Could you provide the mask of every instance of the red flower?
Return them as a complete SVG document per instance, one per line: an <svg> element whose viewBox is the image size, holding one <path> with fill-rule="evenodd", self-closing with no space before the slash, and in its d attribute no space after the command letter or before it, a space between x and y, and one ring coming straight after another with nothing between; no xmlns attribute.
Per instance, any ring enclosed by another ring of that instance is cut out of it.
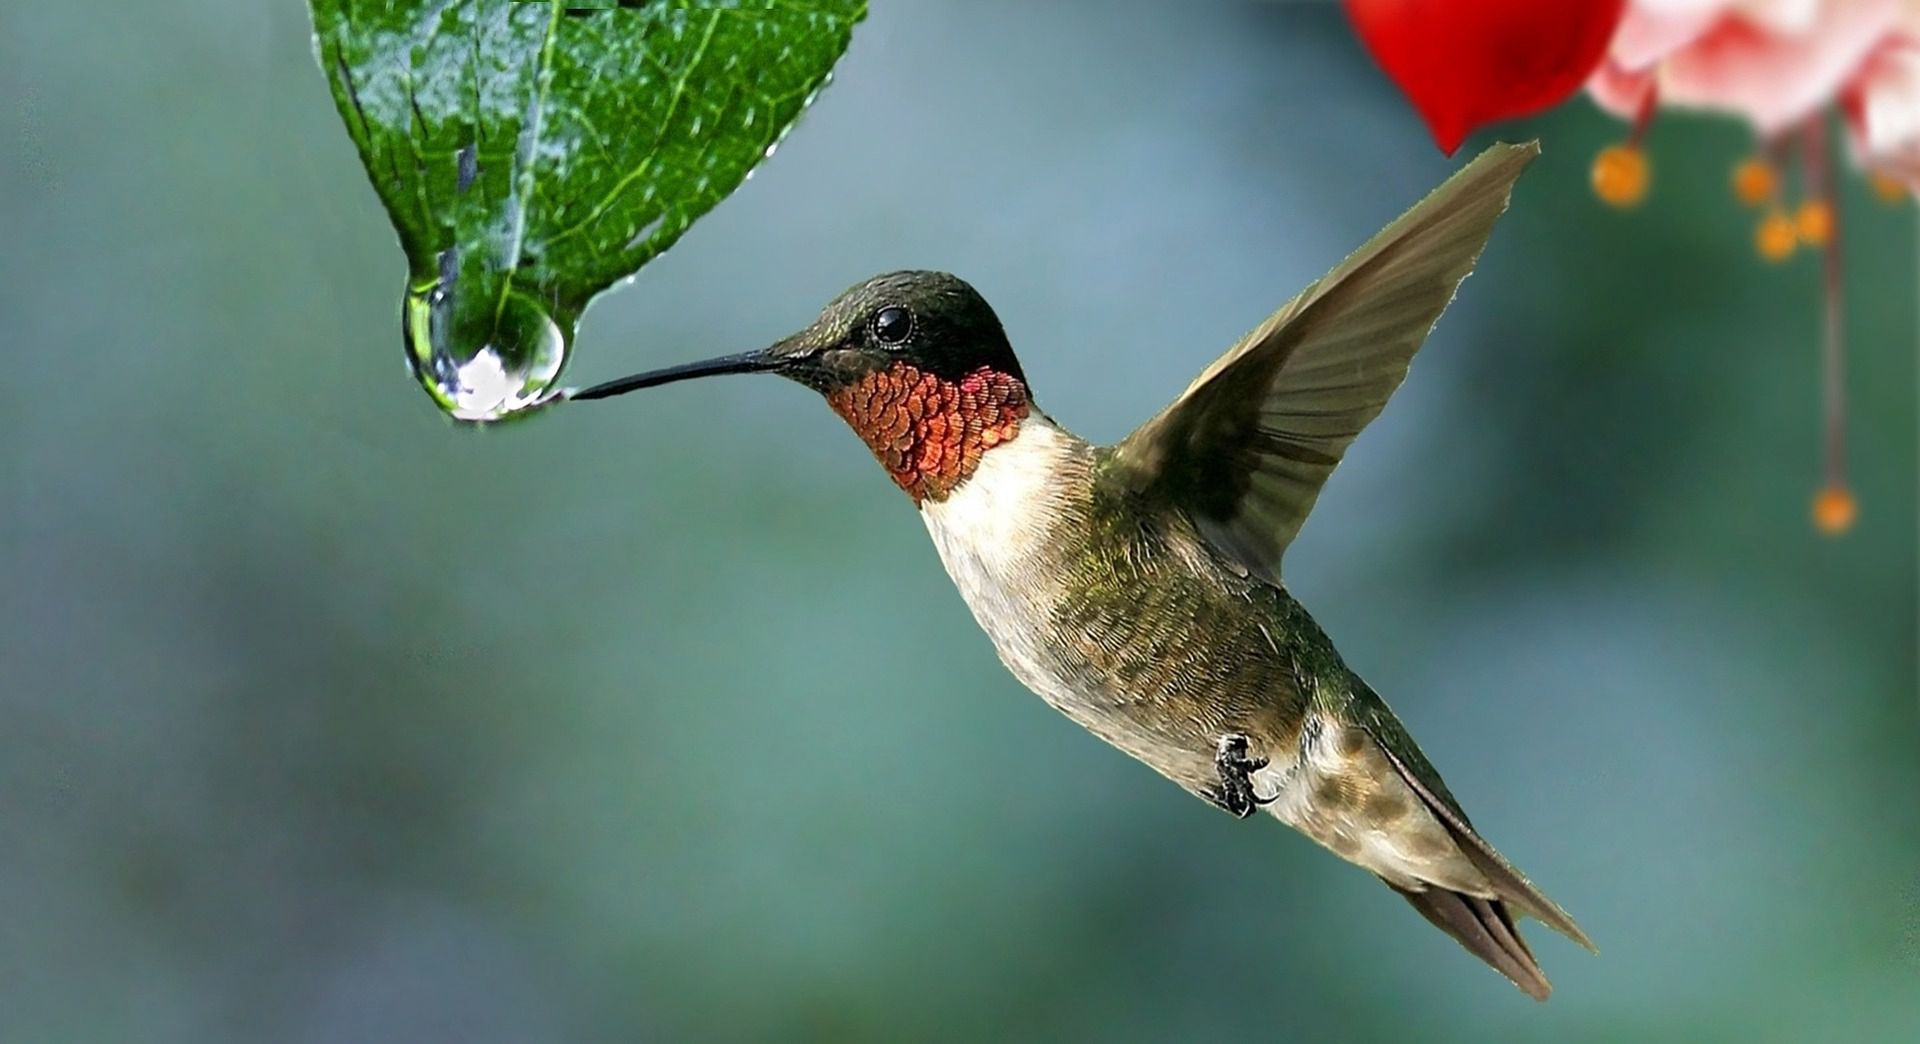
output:
<svg viewBox="0 0 1920 1044"><path fill-rule="evenodd" d="M1786 263L1802 245L1822 253L1827 313L1823 329L1824 483L1812 506L1816 524L1824 533L1842 533L1854 523L1856 505L1846 483L1845 396L1840 225L1833 185L1828 113L1843 113L1852 154L1874 176L1876 189L1891 203L1920 188L1920 0L1351 0L1347 12L1368 50L1417 106L1442 149L1449 153L1481 123L1540 111L1570 96L1583 82L1600 107L1633 122L1627 141L1602 149L1592 168L1593 189L1604 202L1627 209L1645 201L1652 183L1652 162L1642 147L1643 133L1660 108L1689 108L1735 115L1753 126L1759 148L1733 170L1732 194L1760 214L1754 233L1754 249L1767 260ZM1798 145L1800 200L1790 201L1781 166L1792 162Z"/></svg>
<svg viewBox="0 0 1920 1044"><path fill-rule="evenodd" d="M1473 130L1486 123L1535 113L1557 104L1579 89L1600 62L1624 11L1624 0L1343 0L1349 17L1366 48L1416 106L1442 150L1450 156Z"/></svg>

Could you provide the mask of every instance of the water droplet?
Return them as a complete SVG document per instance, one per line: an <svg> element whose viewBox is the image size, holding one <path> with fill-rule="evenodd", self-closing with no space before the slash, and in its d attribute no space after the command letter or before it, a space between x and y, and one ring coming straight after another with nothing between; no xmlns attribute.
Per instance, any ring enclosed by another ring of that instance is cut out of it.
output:
<svg viewBox="0 0 1920 1044"><path fill-rule="evenodd" d="M408 361L421 384L442 409L457 420L478 423L500 421L552 402L559 393L555 385L567 356L572 319L553 315L534 298L511 288L502 296L471 294L461 298L440 281L413 284L407 294L402 315Z"/></svg>
<svg viewBox="0 0 1920 1044"><path fill-rule="evenodd" d="M663 211L636 231L630 238L623 249L631 250L641 245L653 236L663 223L667 215Z"/></svg>

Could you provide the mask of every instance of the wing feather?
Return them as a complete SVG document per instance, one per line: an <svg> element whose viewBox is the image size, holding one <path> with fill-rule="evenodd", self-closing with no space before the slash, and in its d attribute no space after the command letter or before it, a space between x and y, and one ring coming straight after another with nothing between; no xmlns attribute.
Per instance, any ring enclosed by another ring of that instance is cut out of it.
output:
<svg viewBox="0 0 1920 1044"><path fill-rule="evenodd" d="M1354 438L1381 410L1404 378L1413 356L1475 263L1497 219L1506 209L1514 180L1539 152L1537 143L1491 147L1321 279L1308 287L1209 366L1174 402L1109 451L1116 476L1133 491L1186 511L1215 548L1255 573L1278 580L1281 556L1307 517L1323 485Z"/></svg>

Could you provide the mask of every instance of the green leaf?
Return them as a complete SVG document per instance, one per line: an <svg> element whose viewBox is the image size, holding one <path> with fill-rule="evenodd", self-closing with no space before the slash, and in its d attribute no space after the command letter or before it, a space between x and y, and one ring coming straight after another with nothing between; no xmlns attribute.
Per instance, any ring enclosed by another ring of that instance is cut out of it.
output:
<svg viewBox="0 0 1920 1044"><path fill-rule="evenodd" d="M581 313L591 299L672 245L691 223L734 190L775 146L824 84L865 10L865 0L658 0L636 3L523 0L310 0L318 58L350 135L403 243L410 272L403 318L408 359L424 387L447 413L470 422L499 419L551 400Z"/></svg>

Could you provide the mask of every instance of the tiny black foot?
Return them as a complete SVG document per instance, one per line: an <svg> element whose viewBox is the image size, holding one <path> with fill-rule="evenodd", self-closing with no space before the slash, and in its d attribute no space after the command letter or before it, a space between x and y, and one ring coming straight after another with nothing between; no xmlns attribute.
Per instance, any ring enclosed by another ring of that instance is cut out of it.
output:
<svg viewBox="0 0 1920 1044"><path fill-rule="evenodd" d="M1220 738L1214 763L1221 782L1218 790L1207 795L1215 804L1239 818L1250 817L1258 807L1273 802L1279 795L1263 799L1258 797L1250 774L1267 766L1269 759L1249 756L1249 737L1239 733L1229 733Z"/></svg>

